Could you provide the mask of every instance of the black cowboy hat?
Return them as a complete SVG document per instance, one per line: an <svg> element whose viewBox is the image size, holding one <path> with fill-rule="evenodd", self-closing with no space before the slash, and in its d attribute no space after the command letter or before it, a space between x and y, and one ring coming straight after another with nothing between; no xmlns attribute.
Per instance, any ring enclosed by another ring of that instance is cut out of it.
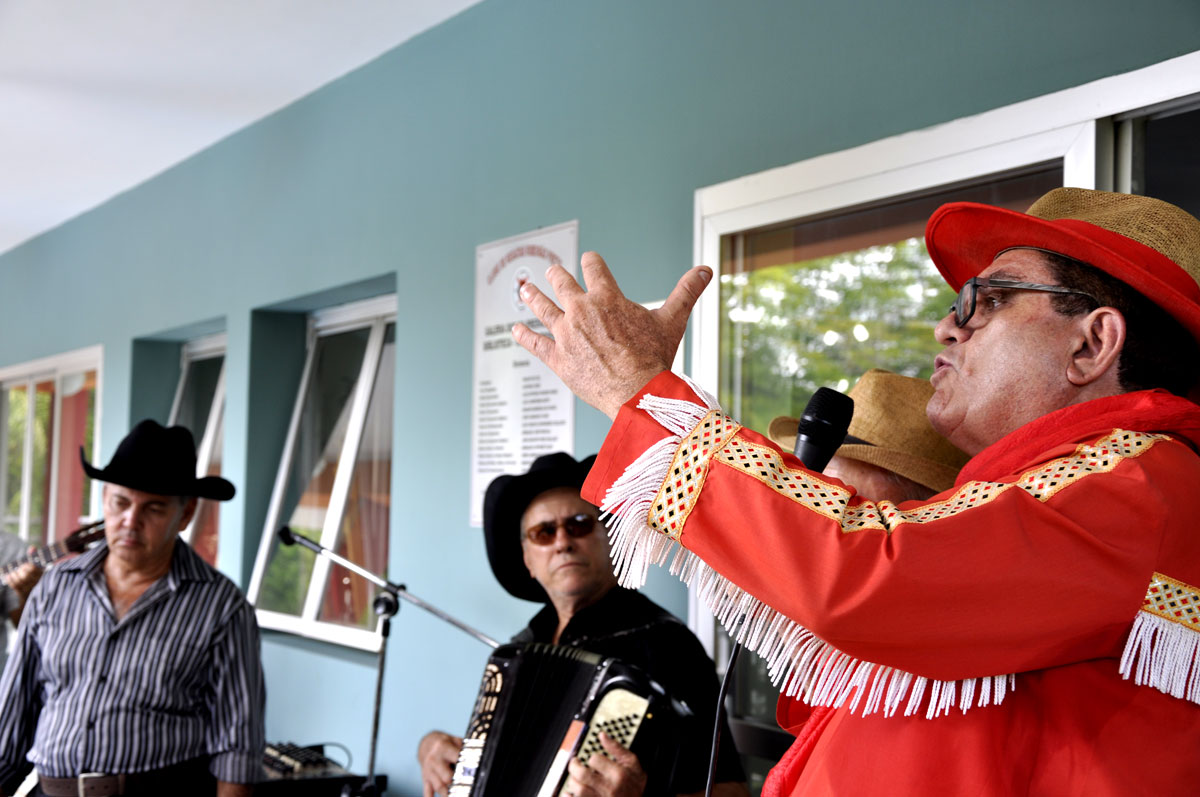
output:
<svg viewBox="0 0 1200 797"><path fill-rule="evenodd" d="M151 419L140 421L121 442L107 466L102 470L89 464L81 446L80 457L84 471L93 479L149 493L170 496L194 496L222 501L231 499L235 493L234 484L217 476L196 477L197 460L194 439L190 431L182 426L164 427Z"/></svg>
<svg viewBox="0 0 1200 797"><path fill-rule="evenodd" d="M581 487L596 457L592 455L579 462L563 451L537 457L524 475L500 475L489 484L484 497L483 525L489 563L497 580L513 596L535 602L549 602L549 597L539 583L531 577L523 559L520 540L520 521L529 504L541 493L560 487Z"/></svg>

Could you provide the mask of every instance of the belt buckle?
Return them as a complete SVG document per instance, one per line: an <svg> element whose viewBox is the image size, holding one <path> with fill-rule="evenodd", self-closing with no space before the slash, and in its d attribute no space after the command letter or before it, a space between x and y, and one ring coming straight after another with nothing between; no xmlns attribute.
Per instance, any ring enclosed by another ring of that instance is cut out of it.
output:
<svg viewBox="0 0 1200 797"><path fill-rule="evenodd" d="M108 777L107 773L91 772L86 773L82 773L77 776L77 792L80 797L86 797L87 794L86 789L88 780L97 779Z"/></svg>

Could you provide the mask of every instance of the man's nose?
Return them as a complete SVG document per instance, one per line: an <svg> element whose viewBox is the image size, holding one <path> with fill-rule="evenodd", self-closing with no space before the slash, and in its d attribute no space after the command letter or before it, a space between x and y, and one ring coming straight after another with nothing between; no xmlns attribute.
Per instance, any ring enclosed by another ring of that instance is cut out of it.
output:
<svg viewBox="0 0 1200 797"><path fill-rule="evenodd" d="M143 517L143 512L138 506L130 506L121 513L122 524L128 528L137 528L142 523Z"/></svg>
<svg viewBox="0 0 1200 797"><path fill-rule="evenodd" d="M577 541L567 531L566 524L561 522L556 525L556 530L554 542L554 547L556 551L564 551L573 549Z"/></svg>
<svg viewBox="0 0 1200 797"><path fill-rule="evenodd" d="M935 339L944 346L963 341L969 336L969 327L958 327L955 320L955 313L951 310L939 320L934 329Z"/></svg>

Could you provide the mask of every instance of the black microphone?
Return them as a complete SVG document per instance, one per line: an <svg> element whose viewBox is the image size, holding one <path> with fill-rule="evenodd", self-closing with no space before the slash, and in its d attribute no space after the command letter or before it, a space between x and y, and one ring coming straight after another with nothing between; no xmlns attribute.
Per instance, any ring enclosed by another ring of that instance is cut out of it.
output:
<svg viewBox="0 0 1200 797"><path fill-rule="evenodd" d="M323 549L320 544L300 534L294 532L286 525L279 528L277 532L277 536L282 544L288 545L294 545L298 544L310 550L319 555L322 553Z"/></svg>
<svg viewBox="0 0 1200 797"><path fill-rule="evenodd" d="M854 402L850 396L826 387L820 387L808 403L799 421L794 449L794 453L809 470L819 473L823 471L836 451L844 441L853 412Z"/></svg>

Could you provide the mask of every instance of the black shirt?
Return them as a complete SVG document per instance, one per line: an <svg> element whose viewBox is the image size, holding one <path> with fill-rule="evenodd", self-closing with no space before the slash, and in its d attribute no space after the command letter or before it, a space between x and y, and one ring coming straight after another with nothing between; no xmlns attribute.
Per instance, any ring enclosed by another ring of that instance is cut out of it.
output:
<svg viewBox="0 0 1200 797"><path fill-rule="evenodd" d="M614 658L643 669L673 697L686 704L697 717L683 743L672 791L685 793L703 791L707 775L713 720L719 687L713 664L696 638L683 622L638 592L615 587L598 601L575 614L562 633L559 644ZM743 782L745 778L727 722L723 716L716 782ZM530 620L529 625L514 637L513 642L551 642L558 625L557 611L548 604Z"/></svg>

